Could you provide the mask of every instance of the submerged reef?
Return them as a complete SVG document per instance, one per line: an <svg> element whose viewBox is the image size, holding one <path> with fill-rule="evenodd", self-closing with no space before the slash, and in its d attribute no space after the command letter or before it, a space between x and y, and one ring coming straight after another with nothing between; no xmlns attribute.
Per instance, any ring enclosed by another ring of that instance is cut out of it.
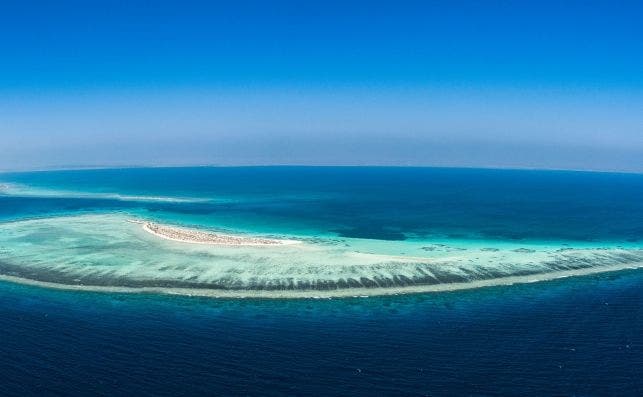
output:
<svg viewBox="0 0 643 397"><path fill-rule="evenodd" d="M145 220L131 221L123 214L105 214L56 217L0 223L0 278L58 288L108 291L173 293L219 297L296 297L378 295L458 289L541 280L643 266L643 250L638 248L596 247L578 247L537 245L527 248L501 242L481 241L479 246L405 241L391 241L373 245L372 240L324 238L294 240L288 236L266 237L210 231L155 223Z"/></svg>

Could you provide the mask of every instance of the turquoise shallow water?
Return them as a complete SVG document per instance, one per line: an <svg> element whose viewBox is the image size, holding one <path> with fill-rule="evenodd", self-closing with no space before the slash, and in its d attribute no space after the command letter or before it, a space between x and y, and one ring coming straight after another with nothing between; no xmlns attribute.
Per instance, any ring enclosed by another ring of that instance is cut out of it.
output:
<svg viewBox="0 0 643 397"><path fill-rule="evenodd" d="M366 168L213 168L102 170L9 174L2 177L6 222L0 225L0 274L6 279L82 289L162 292L227 297L317 297L374 295L445 290L534 281L643 266L638 220L643 211L631 195L641 192L641 177L631 175L512 171ZM299 244L269 247L197 245L165 240L146 233L137 222L151 221L243 236L293 240ZM623 207L630 210L625 218Z"/></svg>
<svg viewBox="0 0 643 397"><path fill-rule="evenodd" d="M639 395L643 390L639 374L643 366L642 273L635 268L643 239L643 175L564 172L393 168L326 168L273 167L104 170L0 174L0 268L5 276L74 287L107 288L101 292L57 290L0 282L0 338L0 392L4 395L66 394L143 395L245 394L256 395L449 395L460 394L505 395ZM132 218L242 235L301 239L302 245L267 252L251 248L206 247L169 242L143 232ZM559 273L585 276L457 291L416 293L409 295L332 299L255 299L266 291L276 298L301 289L314 292L305 296L330 296L344 287L357 296L376 291L466 283L474 288L496 278L523 277L520 282L542 280ZM180 287L198 291L255 291L244 298L163 295ZM149 288L142 294L120 293L128 288Z"/></svg>

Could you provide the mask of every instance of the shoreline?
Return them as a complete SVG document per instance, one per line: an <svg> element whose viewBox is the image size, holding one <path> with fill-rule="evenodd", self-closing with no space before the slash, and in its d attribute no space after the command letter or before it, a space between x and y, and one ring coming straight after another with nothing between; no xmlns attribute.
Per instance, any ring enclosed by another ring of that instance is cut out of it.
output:
<svg viewBox="0 0 643 397"><path fill-rule="evenodd" d="M142 230L150 234L160 238L172 241L185 243L196 244L226 246L281 246L288 245L299 244L302 242L297 240L275 239L234 235L202 231L194 229L164 225L156 223L134 220L127 220L132 223L142 224Z"/></svg>
<svg viewBox="0 0 643 397"><path fill-rule="evenodd" d="M399 287L361 288L350 288L331 290L233 290L198 288L170 287L138 287L116 286L100 286L76 284L66 284L36 280L22 277L0 274L0 281L10 282L18 284L58 290L87 292L141 294L174 295L194 297L201 297L217 299L330 299L361 298L446 292L522 284L543 282L572 277L580 277L598 274L643 268L643 261L624 265L616 265L577 270L560 271L526 276L515 276L461 283L453 283Z"/></svg>

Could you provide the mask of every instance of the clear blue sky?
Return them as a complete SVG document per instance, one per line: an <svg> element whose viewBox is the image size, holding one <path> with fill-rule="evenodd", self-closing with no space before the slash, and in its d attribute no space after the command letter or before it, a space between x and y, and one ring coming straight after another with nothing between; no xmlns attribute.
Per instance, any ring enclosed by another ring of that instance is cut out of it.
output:
<svg viewBox="0 0 643 397"><path fill-rule="evenodd" d="M0 11L0 169L92 165L273 164L375 164L570 168L643 171L643 3L621 1L513 1L369 2L231 1L227 2L155 1L56 2L2 1Z"/></svg>

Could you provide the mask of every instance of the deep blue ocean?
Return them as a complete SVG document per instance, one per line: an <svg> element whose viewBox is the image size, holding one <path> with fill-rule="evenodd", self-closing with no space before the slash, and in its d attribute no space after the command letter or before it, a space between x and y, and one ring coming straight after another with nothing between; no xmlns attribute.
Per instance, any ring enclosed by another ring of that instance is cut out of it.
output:
<svg viewBox="0 0 643 397"><path fill-rule="evenodd" d="M418 395L441 396L464 395L523 395L643 396L643 270L624 271L529 284L402 296L336 299L265 300L196 298L172 296L60 291L2 282L0 288L0 396L53 395ZM414 238L500 239L516 241L598 242L633 244L643 241L643 175L606 173L416 168L340 168L250 167L246 168L161 168L0 174L0 184L10 185L14 193L0 196L0 220L9 221L62 214L114 211L130 211L161 219L258 231L278 228L289 233L401 241ZM184 200L139 200L143 197L183 198Z"/></svg>
<svg viewBox="0 0 643 397"><path fill-rule="evenodd" d="M643 175L633 174L550 171L390 167L198 167L193 168L154 168L90 170L0 174L0 183L23 184L31 188L56 189L64 192L93 193L89 196L68 194L44 197L40 195L0 196L0 219L17 219L63 213L115 210L140 210L159 218L191 218L196 223L230 224L235 227L282 229L302 233L324 234L336 233L340 236L402 241L405 236L526 240L617 241L643 241ZM113 200L113 193L124 196L202 198L209 199L184 202Z"/></svg>

